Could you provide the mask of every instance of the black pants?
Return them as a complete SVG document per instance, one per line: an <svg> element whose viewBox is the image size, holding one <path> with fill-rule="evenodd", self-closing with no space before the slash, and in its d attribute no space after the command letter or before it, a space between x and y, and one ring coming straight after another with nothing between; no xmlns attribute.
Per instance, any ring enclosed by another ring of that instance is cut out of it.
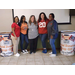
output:
<svg viewBox="0 0 75 75"><path fill-rule="evenodd" d="M30 44L30 52L36 52L37 47L37 43L38 37L34 38L36 39L31 39L29 40Z"/></svg>

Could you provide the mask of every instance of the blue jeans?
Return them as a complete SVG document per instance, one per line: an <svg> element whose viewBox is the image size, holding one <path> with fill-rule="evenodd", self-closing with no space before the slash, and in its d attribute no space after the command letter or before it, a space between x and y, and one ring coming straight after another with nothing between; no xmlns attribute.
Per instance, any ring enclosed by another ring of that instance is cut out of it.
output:
<svg viewBox="0 0 75 75"><path fill-rule="evenodd" d="M23 48L24 39L26 41L25 45L25 49L27 49L29 41L28 42L28 37L26 33L25 35L21 33L20 37L21 35L21 50L25 50Z"/></svg>
<svg viewBox="0 0 75 75"><path fill-rule="evenodd" d="M47 36L47 34L39 34L39 36L40 36L43 48L46 48L46 41L45 43Z"/></svg>
<svg viewBox="0 0 75 75"><path fill-rule="evenodd" d="M55 42L55 39L50 39L50 43L52 50L52 54L56 54Z"/></svg>

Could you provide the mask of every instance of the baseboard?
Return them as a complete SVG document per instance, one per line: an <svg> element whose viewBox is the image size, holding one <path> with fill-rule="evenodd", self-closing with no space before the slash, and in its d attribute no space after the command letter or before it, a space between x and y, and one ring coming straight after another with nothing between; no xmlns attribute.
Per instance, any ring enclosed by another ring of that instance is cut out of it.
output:
<svg viewBox="0 0 75 75"><path fill-rule="evenodd" d="M53 50L51 48L47 48L47 50ZM60 48L56 48L56 50L60 51ZM39 50L43 50L43 48L39 48L41 49L36 49ZM29 51L30 51L30 49L26 49ZM18 50L21 51L21 49Z"/></svg>

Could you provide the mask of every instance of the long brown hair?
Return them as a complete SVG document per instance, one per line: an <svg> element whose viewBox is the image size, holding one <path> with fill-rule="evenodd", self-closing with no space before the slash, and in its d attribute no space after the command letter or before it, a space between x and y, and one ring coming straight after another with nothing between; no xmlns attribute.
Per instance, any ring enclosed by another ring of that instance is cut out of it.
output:
<svg viewBox="0 0 75 75"><path fill-rule="evenodd" d="M31 26L32 21L31 23L31 18L34 17L34 22L32 22L36 25L37 24L36 19L34 15L31 15L29 19L29 23Z"/></svg>
<svg viewBox="0 0 75 75"><path fill-rule="evenodd" d="M47 18L47 17L45 13L43 12L42 11L39 15L38 23L39 22L41 21L41 14L45 15L44 16L44 19L46 22Z"/></svg>
<svg viewBox="0 0 75 75"><path fill-rule="evenodd" d="M16 16L14 17L14 21L15 23L15 18L18 18L18 23L19 21L19 20L18 16Z"/></svg>

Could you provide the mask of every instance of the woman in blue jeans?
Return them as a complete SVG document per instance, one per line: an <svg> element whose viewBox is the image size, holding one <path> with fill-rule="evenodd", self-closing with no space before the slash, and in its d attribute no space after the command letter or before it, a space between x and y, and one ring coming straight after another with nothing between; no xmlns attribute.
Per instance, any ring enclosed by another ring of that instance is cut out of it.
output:
<svg viewBox="0 0 75 75"><path fill-rule="evenodd" d="M21 49L22 53L25 53L23 54L28 53L27 49L29 41L28 40L27 32L28 30L28 26L26 20L25 22L26 19L24 15L22 15L20 21L19 25L21 28L21 36L20 34L21 42ZM25 48L23 48L23 44L25 40Z"/></svg>
<svg viewBox="0 0 75 75"><path fill-rule="evenodd" d="M48 35L49 41L50 39L50 43L52 50L53 51L49 53L50 55L50 57L55 57L56 55L56 54L55 41L58 36L58 25L56 21L55 19L54 21L54 17L55 17L53 13L50 13L49 16L49 20L50 20L47 26Z"/></svg>
<svg viewBox="0 0 75 75"><path fill-rule="evenodd" d="M46 45L46 41L45 43L47 36L47 25L49 21L46 16L44 12L41 12L39 16L38 23L38 28L39 36L40 36L43 48L43 52L42 50L43 53L47 53Z"/></svg>

